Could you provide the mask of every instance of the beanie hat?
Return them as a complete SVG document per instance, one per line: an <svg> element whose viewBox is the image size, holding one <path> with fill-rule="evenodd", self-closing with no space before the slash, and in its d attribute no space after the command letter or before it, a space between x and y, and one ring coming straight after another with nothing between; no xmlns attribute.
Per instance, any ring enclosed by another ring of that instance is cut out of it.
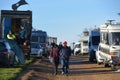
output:
<svg viewBox="0 0 120 80"><path fill-rule="evenodd" d="M64 40L63 44L67 44L66 40L65 42Z"/></svg>

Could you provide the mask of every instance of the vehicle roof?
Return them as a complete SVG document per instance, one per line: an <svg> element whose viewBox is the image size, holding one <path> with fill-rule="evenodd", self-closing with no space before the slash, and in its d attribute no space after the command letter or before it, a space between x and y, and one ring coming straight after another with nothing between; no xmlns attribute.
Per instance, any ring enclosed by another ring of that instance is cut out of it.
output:
<svg viewBox="0 0 120 80"><path fill-rule="evenodd" d="M112 24L108 25L101 25L100 30L101 31L105 32L103 31L107 32L109 29L109 32L120 32L120 24Z"/></svg>

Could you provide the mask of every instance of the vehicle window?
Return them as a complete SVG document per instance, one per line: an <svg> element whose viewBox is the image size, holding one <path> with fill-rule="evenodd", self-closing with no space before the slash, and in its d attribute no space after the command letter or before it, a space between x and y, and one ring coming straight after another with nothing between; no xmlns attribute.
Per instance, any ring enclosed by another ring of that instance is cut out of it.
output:
<svg viewBox="0 0 120 80"><path fill-rule="evenodd" d="M83 46L88 46L88 41L84 41L83 44Z"/></svg>
<svg viewBox="0 0 120 80"><path fill-rule="evenodd" d="M118 32L114 33L112 33L112 41L113 45L120 45L120 35L119 37L120 33Z"/></svg>
<svg viewBox="0 0 120 80"><path fill-rule="evenodd" d="M0 42L0 51L6 49L6 47L4 43Z"/></svg>
<svg viewBox="0 0 120 80"><path fill-rule="evenodd" d="M100 41L100 36L93 36L92 39L92 44L94 45L98 45Z"/></svg>
<svg viewBox="0 0 120 80"><path fill-rule="evenodd" d="M39 44L33 43L31 45L32 48L40 48Z"/></svg>

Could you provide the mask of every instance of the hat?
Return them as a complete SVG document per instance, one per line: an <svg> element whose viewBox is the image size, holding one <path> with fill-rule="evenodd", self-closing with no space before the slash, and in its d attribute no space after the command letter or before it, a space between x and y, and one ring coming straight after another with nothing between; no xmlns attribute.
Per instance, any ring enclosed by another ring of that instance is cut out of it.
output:
<svg viewBox="0 0 120 80"><path fill-rule="evenodd" d="M64 40L63 44L67 44L66 40L65 42Z"/></svg>

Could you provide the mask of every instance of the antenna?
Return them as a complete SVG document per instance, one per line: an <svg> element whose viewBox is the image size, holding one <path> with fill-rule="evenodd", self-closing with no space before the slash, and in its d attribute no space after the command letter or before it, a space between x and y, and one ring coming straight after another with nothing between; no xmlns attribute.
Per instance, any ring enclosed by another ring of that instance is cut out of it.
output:
<svg viewBox="0 0 120 80"><path fill-rule="evenodd" d="M116 21L114 20L106 20L110 23L107 23L111 25L113 21Z"/></svg>

